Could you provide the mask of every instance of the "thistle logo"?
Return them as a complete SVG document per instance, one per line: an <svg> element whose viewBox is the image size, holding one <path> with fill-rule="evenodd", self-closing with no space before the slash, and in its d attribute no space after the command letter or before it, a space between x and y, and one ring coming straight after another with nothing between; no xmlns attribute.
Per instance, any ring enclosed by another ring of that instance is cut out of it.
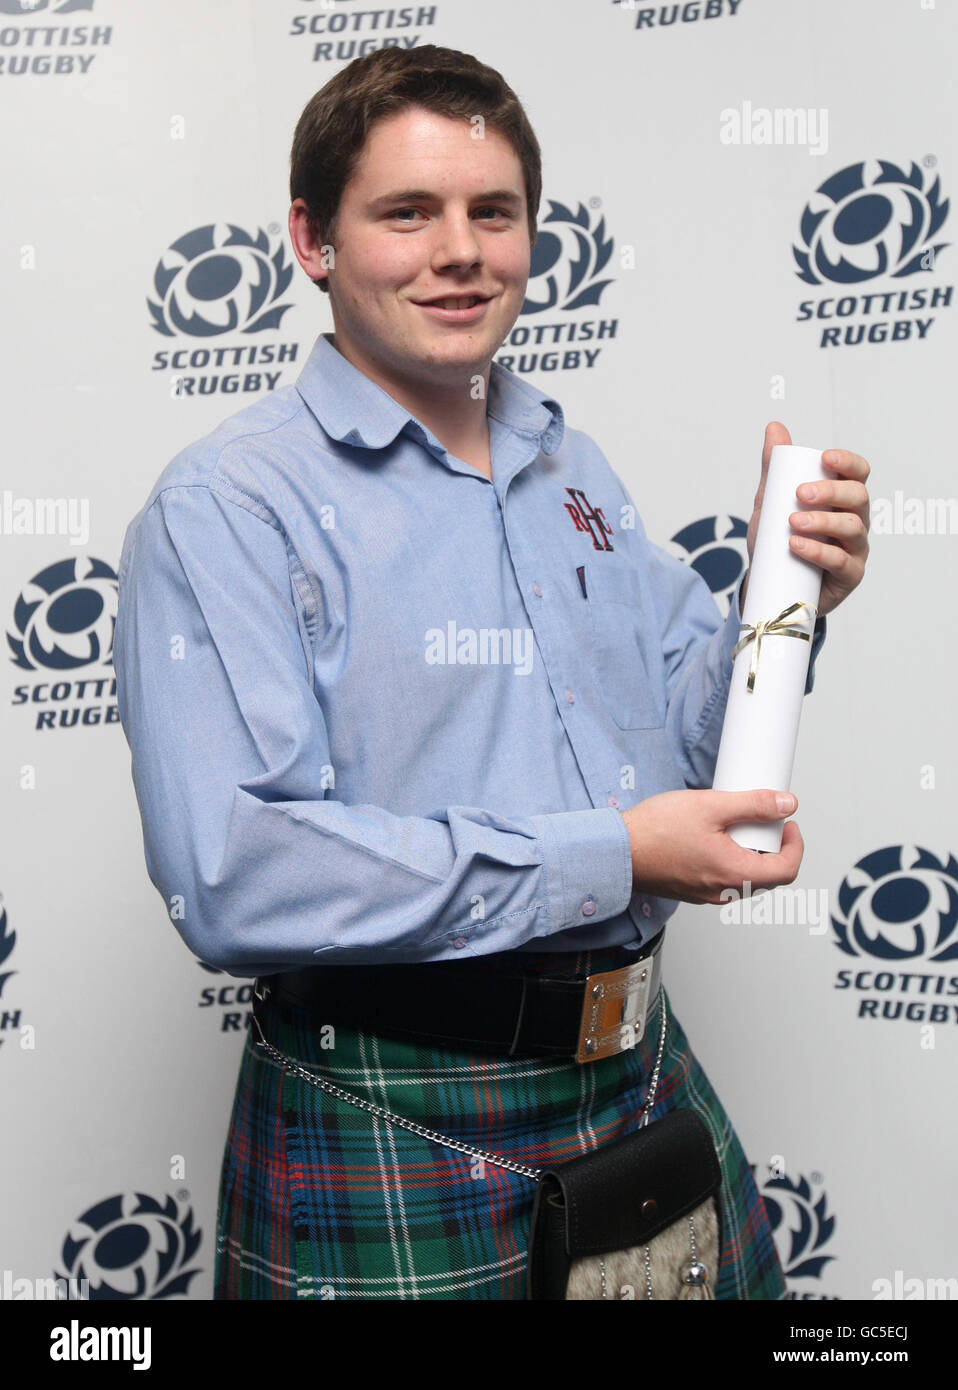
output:
<svg viewBox="0 0 958 1390"><path fill-rule="evenodd" d="M831 917L837 948L869 968L839 969L834 988L854 991L858 999L857 1017L928 1024L958 1023L958 976L900 967L921 964L942 966L958 960L958 863L951 853L944 862L930 851L918 846L882 847L861 859L843 881L837 897L841 915ZM922 1045L934 1046L934 1029L922 1028Z"/></svg>
<svg viewBox="0 0 958 1390"><path fill-rule="evenodd" d="M531 258L527 295L520 314L529 318L548 313L572 314L597 306L604 291L614 280L601 277L613 253L614 241L606 235L604 217L593 227L588 210L580 203L577 212L556 201L549 200L549 213L539 224ZM602 349L597 346L584 346L615 337L619 320L589 317L574 319L562 318L548 322L521 323L514 327L502 346L504 354L497 357L497 362L518 374L593 367ZM507 349L533 347L514 355ZM562 351L548 350L558 344L565 345ZM600 200L592 199L591 206L597 206Z"/></svg>
<svg viewBox="0 0 958 1390"><path fill-rule="evenodd" d="M261 338L257 341L156 351L152 371L175 371L170 393L175 397L256 392L276 389L281 372L261 370L271 364L296 360L298 344L266 342L260 336L279 328L292 303L279 302L292 280L293 266L287 263L278 227L272 225L273 247L268 232L260 229L255 238L234 224L216 223L196 228L175 241L161 257L154 275L155 300L146 299L156 332L170 339L180 335L210 341L232 333ZM259 370L239 372L240 367L255 367Z"/></svg>
<svg viewBox="0 0 958 1390"><path fill-rule="evenodd" d="M884 278L901 281L936 271L938 254L951 243L935 239L949 211L949 200L941 201L939 177L926 189L922 170L913 161L909 172L886 160L869 160L845 167L821 184L800 218L801 247L793 246L798 278L811 285L854 286ZM863 293L834 294L800 303L798 321L822 321L820 348L925 339L935 318L926 311L951 305L953 287L936 285L926 288L885 288ZM923 163L929 169L937 162L929 155Z"/></svg>
<svg viewBox="0 0 958 1390"><path fill-rule="evenodd" d="M824 1250L835 1231L835 1218L828 1215L825 1191L814 1192L822 1180L818 1172L792 1180L779 1164L769 1169L769 1176L760 1183L756 1167L752 1169L761 1194L788 1285L787 1298L800 1301L834 1299L838 1296L804 1284L805 1280L819 1280L825 1267L837 1257ZM798 1288L793 1287L794 1281L801 1281Z"/></svg>
<svg viewBox="0 0 958 1390"><path fill-rule="evenodd" d="M925 258L930 250L933 257L950 243L930 244L948 212L949 202L940 203L940 180L936 177L932 187L925 193L921 171L913 162L910 176L886 161L877 161L877 168L860 163L848 167L826 180L819 188L818 210L807 205L800 223L805 250L792 247L799 269L799 278L815 285L828 281L844 284L858 283L887 273L899 279L928 268Z"/></svg>
<svg viewBox="0 0 958 1390"><path fill-rule="evenodd" d="M436 25L439 5L404 6L400 8L376 9L364 8L351 12L343 8L353 0L297 0L297 9L307 4L314 12L292 16L288 36L313 39L311 58L313 62L344 63L380 48L395 47L410 49L421 44L424 37L423 30ZM347 33L356 37L343 37Z"/></svg>
<svg viewBox="0 0 958 1390"><path fill-rule="evenodd" d="M0 56L0 76L9 75L59 76L88 73L96 54L96 50L108 45L112 38L112 25L75 26L45 24L39 29L30 24L21 28L7 24L3 25L3 52ZM44 13L45 20L93 9L94 0L0 0L0 14L28 18Z"/></svg>
<svg viewBox="0 0 958 1390"><path fill-rule="evenodd" d="M253 988L253 980L242 982L234 980L228 984L201 988L198 1008L216 1008L219 1019L219 1031L227 1033L242 1032L248 1027L252 1016L251 1004ZM197 964L210 975L222 977L225 972L197 958Z"/></svg>
<svg viewBox="0 0 958 1390"><path fill-rule="evenodd" d="M3 1002L3 993L8 980L19 972L12 970L2 970L12 952L16 942L16 933L9 928L6 907L1 907L0 912L0 1048L5 1041L7 1031L15 1029L20 1025L20 1010L12 1011L6 1008Z"/></svg>
<svg viewBox="0 0 958 1390"><path fill-rule="evenodd" d="M115 680L112 670L112 649L117 607L117 574L106 562L89 557L75 557L52 564L32 577L14 604L15 635L7 631L12 663L20 669L46 675L65 675L87 668L82 679L47 679L15 687L12 704L37 706L35 729L50 729L118 722Z"/></svg>
<svg viewBox="0 0 958 1390"><path fill-rule="evenodd" d="M202 1239L201 1230L192 1230L193 1214L189 1206L183 1211L171 1195L163 1204L143 1193L115 1195L89 1208L79 1218L64 1241L60 1256L68 1275L55 1271L55 1279L85 1280L90 1301L111 1300L162 1299L186 1294L200 1268L185 1268L195 1254Z"/></svg>
<svg viewBox="0 0 958 1390"><path fill-rule="evenodd" d="M726 515L703 518L690 523L675 534L664 546L673 556L687 563L704 579L723 613L727 617L736 585L747 564L747 523L740 518Z"/></svg>

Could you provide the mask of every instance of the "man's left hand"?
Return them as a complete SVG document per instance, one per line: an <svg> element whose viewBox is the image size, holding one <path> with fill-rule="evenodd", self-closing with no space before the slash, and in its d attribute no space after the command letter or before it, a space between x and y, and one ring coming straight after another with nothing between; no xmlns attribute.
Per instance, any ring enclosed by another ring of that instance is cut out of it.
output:
<svg viewBox="0 0 958 1390"><path fill-rule="evenodd" d="M835 609L862 581L869 549L867 534L870 526L869 499L865 484L871 470L865 458L845 450L831 449L822 454L823 462L835 479L813 480L797 489L797 501L813 501L829 510L799 511L790 514L791 535L789 544L794 554L820 567L823 572L818 615L823 616ZM771 422L766 427L761 476L747 533L747 551L751 563L772 448L777 445L790 445L792 441L787 428L779 422ZM804 489L813 485L818 493L814 498L806 496ZM741 590L742 606L748 581L747 575Z"/></svg>

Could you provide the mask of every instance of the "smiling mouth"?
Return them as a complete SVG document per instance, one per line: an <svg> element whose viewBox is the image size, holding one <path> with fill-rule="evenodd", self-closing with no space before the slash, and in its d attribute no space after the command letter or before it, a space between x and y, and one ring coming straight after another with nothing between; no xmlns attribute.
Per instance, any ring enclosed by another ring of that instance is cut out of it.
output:
<svg viewBox="0 0 958 1390"><path fill-rule="evenodd" d="M475 296L447 297L430 301L417 302L423 307L435 307L447 309L468 309L480 303L487 302L491 296Z"/></svg>

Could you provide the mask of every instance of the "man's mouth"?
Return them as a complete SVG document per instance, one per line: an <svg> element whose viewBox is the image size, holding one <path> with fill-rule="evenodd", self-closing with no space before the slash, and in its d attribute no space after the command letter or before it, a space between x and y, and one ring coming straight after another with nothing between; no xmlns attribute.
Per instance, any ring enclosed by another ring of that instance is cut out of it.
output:
<svg viewBox="0 0 958 1390"><path fill-rule="evenodd" d="M471 308L479 303L486 302L491 296L471 295L473 296L452 297L452 296L426 301L418 301L423 306L459 310Z"/></svg>

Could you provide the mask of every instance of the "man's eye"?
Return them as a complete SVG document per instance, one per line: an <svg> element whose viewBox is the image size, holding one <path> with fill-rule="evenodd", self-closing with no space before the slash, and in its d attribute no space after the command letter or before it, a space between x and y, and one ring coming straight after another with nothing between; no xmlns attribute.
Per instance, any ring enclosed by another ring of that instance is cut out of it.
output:
<svg viewBox="0 0 958 1390"><path fill-rule="evenodd" d="M412 207L405 207L394 210L390 215L393 219L400 220L409 220L402 216L406 213L416 213L420 210ZM507 217L509 214L503 209L491 205L477 209L477 212L484 213L490 212L497 216Z"/></svg>

